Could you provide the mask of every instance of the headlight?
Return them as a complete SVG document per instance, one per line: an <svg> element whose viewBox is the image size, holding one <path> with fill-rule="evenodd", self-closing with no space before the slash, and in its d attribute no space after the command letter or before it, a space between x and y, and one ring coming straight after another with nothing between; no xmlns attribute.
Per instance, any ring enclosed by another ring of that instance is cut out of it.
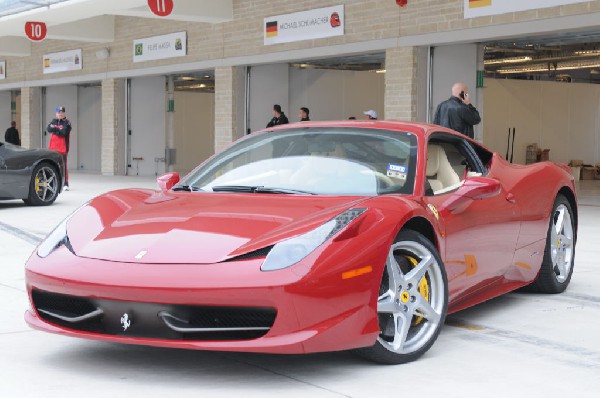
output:
<svg viewBox="0 0 600 398"><path fill-rule="evenodd" d="M295 264L303 259L311 253L328 239L332 237L348 225L361 214L366 211L366 208L356 208L348 210L317 228L302 235L297 236L278 243L274 246L267 256L261 267L261 271L269 271L283 269Z"/></svg>
<svg viewBox="0 0 600 398"><path fill-rule="evenodd" d="M46 257L63 244L73 253L75 253L69 241L67 233L67 224L71 217L80 209L88 204L90 202L86 202L67 217L47 236L37 248L37 252L38 256L44 258Z"/></svg>
<svg viewBox="0 0 600 398"><path fill-rule="evenodd" d="M66 243L68 240L66 225L67 225L68 217L58 225L42 242L38 247L37 252L38 256L42 257L42 258L46 257L50 254L57 248L61 245Z"/></svg>

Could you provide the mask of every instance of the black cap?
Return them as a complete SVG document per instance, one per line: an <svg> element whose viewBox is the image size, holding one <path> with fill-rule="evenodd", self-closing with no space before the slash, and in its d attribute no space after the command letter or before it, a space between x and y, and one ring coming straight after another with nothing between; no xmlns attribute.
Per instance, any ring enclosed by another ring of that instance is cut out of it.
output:
<svg viewBox="0 0 600 398"><path fill-rule="evenodd" d="M57 106L56 109L57 114L59 112L65 112L65 107L63 106Z"/></svg>

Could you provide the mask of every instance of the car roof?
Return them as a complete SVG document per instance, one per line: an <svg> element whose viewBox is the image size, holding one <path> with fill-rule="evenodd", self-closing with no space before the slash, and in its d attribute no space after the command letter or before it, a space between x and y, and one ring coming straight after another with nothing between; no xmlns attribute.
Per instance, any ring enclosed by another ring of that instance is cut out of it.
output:
<svg viewBox="0 0 600 398"><path fill-rule="evenodd" d="M465 137L454 131L441 126L419 122L413 122L397 120L335 120L331 121L307 121L280 125L259 131L276 131L303 128L330 128L339 127L344 128L373 129L377 129L407 132L413 133L419 137L424 137L433 132L444 132Z"/></svg>

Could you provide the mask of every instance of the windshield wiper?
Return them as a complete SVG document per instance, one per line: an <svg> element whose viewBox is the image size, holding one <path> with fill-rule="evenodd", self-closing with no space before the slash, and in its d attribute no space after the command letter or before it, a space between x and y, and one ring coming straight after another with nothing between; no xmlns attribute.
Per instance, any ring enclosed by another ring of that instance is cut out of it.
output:
<svg viewBox="0 0 600 398"><path fill-rule="evenodd" d="M271 187L257 186L245 186L231 185L229 186L213 186L212 188L213 192L225 192L223 191L232 192L257 193L291 194L304 194L315 195L315 193L299 190L292 189Z"/></svg>
<svg viewBox="0 0 600 398"><path fill-rule="evenodd" d="M307 191L292 189L283 188L269 187L260 186L256 187L255 192L261 193L292 194L301 194L316 195L315 193Z"/></svg>
<svg viewBox="0 0 600 398"><path fill-rule="evenodd" d="M181 186L176 186L171 189L174 191L186 191L190 192L195 191L202 191L202 189L192 185L179 185Z"/></svg>

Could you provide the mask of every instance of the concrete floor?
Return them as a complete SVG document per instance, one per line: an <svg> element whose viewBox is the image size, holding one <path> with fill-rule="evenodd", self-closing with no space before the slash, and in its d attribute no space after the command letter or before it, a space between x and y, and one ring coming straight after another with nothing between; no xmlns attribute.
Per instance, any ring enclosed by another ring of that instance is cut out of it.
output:
<svg viewBox="0 0 600 398"><path fill-rule="evenodd" d="M420 396L469 397L597 397L600 393L600 266L600 247L594 238L600 237L600 181L583 181L578 183L580 222L575 269L569 289L562 295L543 295L512 293L451 316L433 348L418 361L406 365L386 366L369 363L345 352L298 356L227 353L177 350L102 343L64 337L31 330L23 321L23 314L28 305L24 284L23 265L39 240L76 207L101 192L122 187L156 187L154 179L92 176L73 174L71 178L72 190L61 195L53 206L46 208L28 208L19 201L0 202L0 382L0 397L138 397L175 397L181 394L191 397L230 397L236 395L268 397L351 397Z"/></svg>

